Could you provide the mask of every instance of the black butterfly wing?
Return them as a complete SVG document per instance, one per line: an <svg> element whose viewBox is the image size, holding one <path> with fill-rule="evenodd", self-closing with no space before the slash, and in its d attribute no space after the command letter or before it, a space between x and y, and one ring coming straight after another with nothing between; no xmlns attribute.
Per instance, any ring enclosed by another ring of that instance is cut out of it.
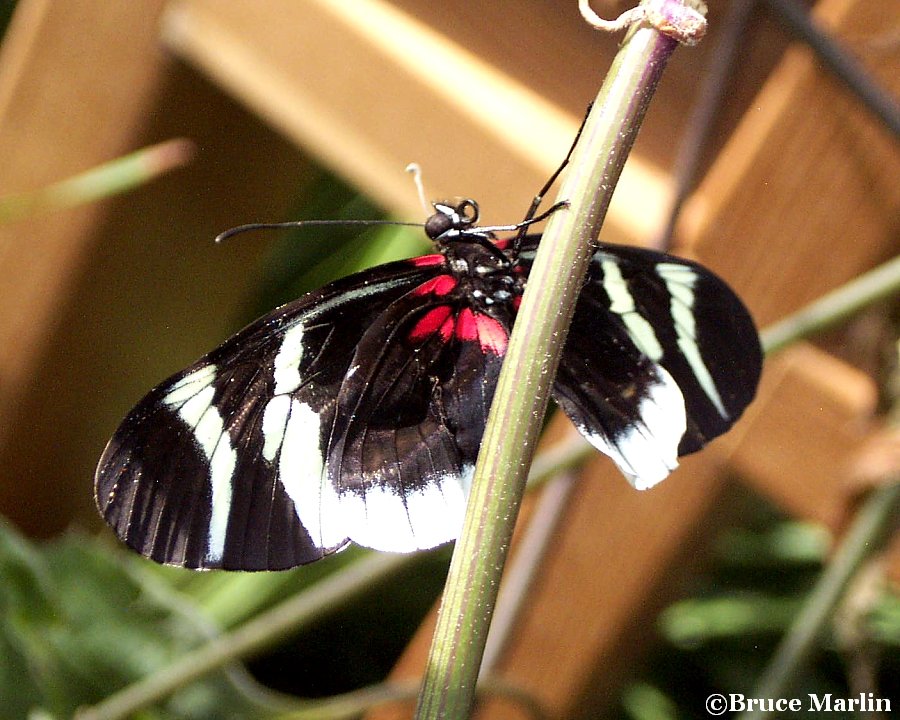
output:
<svg viewBox="0 0 900 720"><path fill-rule="evenodd" d="M187 369L156 387L129 413L105 449L95 475L96 502L102 515L128 545L159 562L198 568L277 569L311 562L347 544L347 531L321 512L332 494L327 469L328 444L332 437L336 399L361 338L386 307L440 271L441 255L393 263L345 278L278 309L250 325Z"/></svg>
<svg viewBox="0 0 900 720"><path fill-rule="evenodd" d="M553 391L554 398L584 435L598 449L611 457L634 486L647 489L663 479L677 466L677 457L696 451L729 429L754 397L763 361L758 336L750 315L733 291L712 272L693 262L645 249L605 245L594 254L575 312ZM522 259L529 264L535 242L531 237Z"/></svg>
<svg viewBox="0 0 900 720"><path fill-rule="evenodd" d="M332 482L342 501L331 510L341 515L354 542L381 550L406 551L429 548L456 538L461 526L476 459L512 321L511 310L498 309L491 316L472 309L467 295L449 290L457 281L445 274L398 300L370 326L360 341L338 399L329 464Z"/></svg>

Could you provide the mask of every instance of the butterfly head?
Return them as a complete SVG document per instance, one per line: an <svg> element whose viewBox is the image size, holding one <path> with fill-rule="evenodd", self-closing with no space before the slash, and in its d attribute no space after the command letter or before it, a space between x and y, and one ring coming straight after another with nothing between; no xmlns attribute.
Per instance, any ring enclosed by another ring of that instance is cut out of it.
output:
<svg viewBox="0 0 900 720"><path fill-rule="evenodd" d="M477 203L470 199L464 199L455 204L441 202L433 203L434 212L426 221L424 226L427 236L432 240L438 243L469 235L484 235L475 227L479 217L479 209Z"/></svg>

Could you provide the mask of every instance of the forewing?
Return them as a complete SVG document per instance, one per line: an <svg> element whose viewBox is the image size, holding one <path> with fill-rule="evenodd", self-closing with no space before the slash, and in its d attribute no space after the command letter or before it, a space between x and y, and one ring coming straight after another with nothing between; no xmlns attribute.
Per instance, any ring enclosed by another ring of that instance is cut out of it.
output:
<svg viewBox="0 0 900 720"><path fill-rule="evenodd" d="M750 315L733 291L717 276L696 263L645 249L605 245L594 254L572 323L553 391L555 399L592 444L611 457L636 488L652 487L677 466L677 457L696 451L731 427L754 397L761 369L762 357L758 336Z"/></svg>
<svg viewBox="0 0 900 720"><path fill-rule="evenodd" d="M329 486L325 467L336 398L358 343L367 328L392 302L435 274L439 256L434 261L393 263L342 279L281 308L256 321L190 367L153 389L126 417L102 455L95 477L96 502L102 515L128 545L159 562L193 567L253 570L285 568L314 561L346 544L346 533L323 518L321 504Z"/></svg>

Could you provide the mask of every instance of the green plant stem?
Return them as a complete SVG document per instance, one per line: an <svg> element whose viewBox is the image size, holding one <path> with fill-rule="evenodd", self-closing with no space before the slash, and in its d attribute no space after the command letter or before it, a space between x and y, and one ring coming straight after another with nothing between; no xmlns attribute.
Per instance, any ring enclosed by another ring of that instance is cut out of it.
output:
<svg viewBox="0 0 900 720"><path fill-rule="evenodd" d="M559 196L570 204L568 210L555 213L545 230L507 351L490 412L475 473L462 533L455 549L425 673L423 689L416 712L417 720L454 720L469 717L474 700L474 691L502 571L524 489L528 466L537 439L563 343L592 250L622 168L655 87L678 42L644 26L631 32L617 55L584 126Z"/></svg>
<svg viewBox="0 0 900 720"><path fill-rule="evenodd" d="M774 353L800 338L807 337L837 324L872 303L900 292L900 255L832 291L780 321L764 329L761 334L762 344L768 354Z"/></svg>
<svg viewBox="0 0 900 720"><path fill-rule="evenodd" d="M864 559L876 550L892 525L896 523L898 506L900 502L900 476L892 478L892 483L873 491L862 504L850 528L770 662L751 697L763 699L783 698L798 670L805 662L822 630L843 595L848 584ZM740 715L741 720L759 720L767 715L766 711L754 710Z"/></svg>
<svg viewBox="0 0 900 720"><path fill-rule="evenodd" d="M301 707L278 715L279 720L352 720L369 710L380 705L411 702L417 698L419 687L417 682L410 683L388 683L375 685L341 695L314 701L300 701ZM478 696L501 698L516 706L518 710L517 716L534 720L547 720L548 716L542 707L530 696L518 688L500 680L492 679L479 682L477 689Z"/></svg>

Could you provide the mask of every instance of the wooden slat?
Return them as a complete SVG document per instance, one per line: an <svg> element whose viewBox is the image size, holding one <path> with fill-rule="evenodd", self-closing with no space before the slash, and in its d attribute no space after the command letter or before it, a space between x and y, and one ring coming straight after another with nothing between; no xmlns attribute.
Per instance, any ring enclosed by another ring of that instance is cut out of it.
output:
<svg viewBox="0 0 900 720"><path fill-rule="evenodd" d="M597 89L589 92L574 113L558 107L416 19L401 12L383 0L357 0L352 3L329 0L251 2L247 0L220 3L213 0L184 0L174 4L167 18L165 36L173 50L200 67L223 86L297 142L305 150L405 218L420 218L423 213L405 167L411 160L422 164L429 193L437 197L477 197L487 222L510 222L520 218L530 199L566 153L584 108ZM666 178L659 169L637 157L626 168L607 221L608 240L636 242L659 225L669 194Z"/></svg>
<svg viewBox="0 0 900 720"><path fill-rule="evenodd" d="M822 523L836 531L840 529L855 494L849 479L853 463L873 427L872 419L877 399L871 378L813 347L801 344L768 361L766 375L757 400L743 432L722 441L733 452L732 461L748 484L794 516Z"/></svg>
<svg viewBox="0 0 900 720"><path fill-rule="evenodd" d="M708 538L712 528L704 521L722 493L721 468L711 456L696 456L664 484L649 493L636 493L605 458L599 458L587 469L558 538L542 571L541 582L528 603L528 611L517 630L502 667L502 677L530 690L556 717L572 717L589 705L609 701L616 686L626 675L652 631L645 623L672 598L671 581L684 566L686 556ZM486 713L481 717L499 717Z"/></svg>
<svg viewBox="0 0 900 720"><path fill-rule="evenodd" d="M119 6L95 13L96 24L90 32L71 32L98 3L74 2L58 6L46 0L26 0L20 3L1 49L0 68L0 194L35 190L117 156L126 150L129 126L103 121L122 102L124 112L141 108L145 93L157 80L153 67L140 52L153 52L140 41L154 25L162 3L142 3L130 8ZM56 324L56 310L84 253L90 227L97 221L98 208L86 208L0 227L0 441L11 425L5 421L46 345L48 331ZM118 73L110 73L102 87L97 87L97 68L118 67ZM59 72L61 59L69 58L67 72Z"/></svg>
<svg viewBox="0 0 900 720"><path fill-rule="evenodd" d="M118 121L143 113L146 95L158 80L152 31L163 2L149 2L112 6L99 2L54 3L42 0L23 0L18 6L3 44L0 74L0 193L24 192L37 189L127 152L131 123ZM97 205L0 225L0 474L0 509L28 527L59 528L50 506L64 503L68 494L46 478L65 477L68 461L53 452L69 435L67 428L27 411L35 393L54 392L57 378L50 373L39 377L43 360L65 318L65 304L89 253L93 230L101 221L103 208ZM63 470L46 467L47 475L33 472L30 454L19 452L23 442L40 445L40 457L54 457ZM56 401L65 406L64 392ZM91 32L71 31L90 26Z"/></svg>
<svg viewBox="0 0 900 720"><path fill-rule="evenodd" d="M757 98L757 111L749 112L690 202L681 228L683 244L731 281L762 325L781 317L899 251L895 219L900 216L900 147L835 80L817 66L807 47L792 47ZM871 379L814 350L799 348L769 364L769 374L779 374L778 383L766 384L753 410L761 425L738 456L749 482L790 511L835 526L846 510L849 495L840 477L867 429L861 422L871 412L875 390ZM862 50L887 27L900 21L900 3L871 4L857 0L825 0L816 7L816 17ZM863 52L862 59L884 85L900 93L900 65Z"/></svg>
<svg viewBox="0 0 900 720"><path fill-rule="evenodd" d="M900 144L860 106L856 97L818 66L808 47L792 47L756 100L756 110L747 113L714 167L686 207L681 227L681 243L731 280L749 303L759 323L765 326L899 252L896 221L900 213ZM824 0L816 7L816 18L858 53L867 70L888 90L900 96L900 65L897 56L877 51L882 33L900 23L900 3Z"/></svg>
<svg viewBox="0 0 900 720"><path fill-rule="evenodd" d="M33 534L46 535L66 528L74 517L97 521L91 490L93 469L103 446L130 405L162 378L190 362L240 326L238 309L255 281L254 267L263 245L258 237L218 248L211 240L221 230L249 219L280 217L301 178L302 160L287 143L168 55L158 41L158 18L164 3L147 0L111 5L100 0L75 0L63 3L22 0L5 43L0 72L0 185L3 192L33 189L161 139L182 135L196 140L200 151L193 165L132 194L87 207L19 221L0 230L0 512ZM249 172L258 164L266 172Z"/></svg>

